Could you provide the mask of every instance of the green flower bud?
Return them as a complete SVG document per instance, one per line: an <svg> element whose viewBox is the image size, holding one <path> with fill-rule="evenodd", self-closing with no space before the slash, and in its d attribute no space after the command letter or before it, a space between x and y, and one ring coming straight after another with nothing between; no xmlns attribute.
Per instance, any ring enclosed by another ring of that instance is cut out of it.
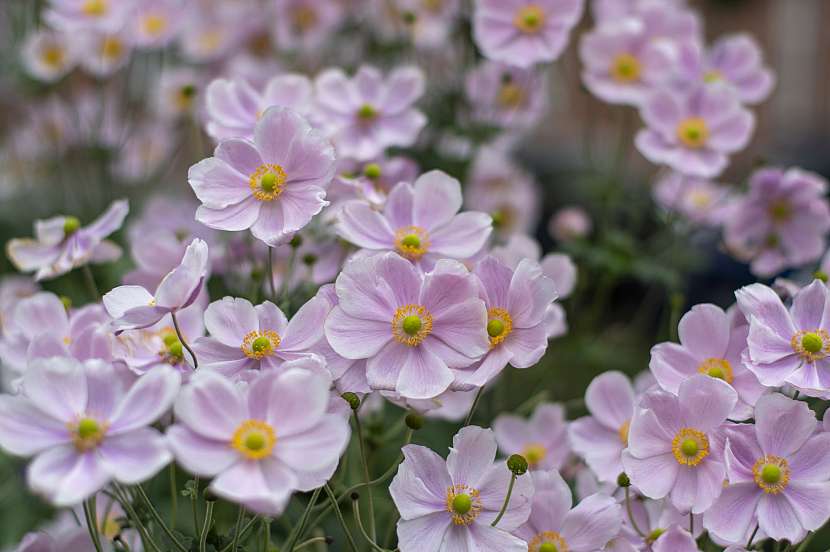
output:
<svg viewBox="0 0 830 552"><path fill-rule="evenodd" d="M344 392L341 396L349 405L354 412L360 407L361 401L359 397L355 393L351 392Z"/></svg>
<svg viewBox="0 0 830 552"><path fill-rule="evenodd" d="M626 473L623 472L618 475L617 480L617 484L619 487L626 488L631 486L631 483L629 478Z"/></svg>
<svg viewBox="0 0 830 552"><path fill-rule="evenodd" d="M512 454L507 460L507 465L510 471L516 476L520 476L526 473L528 469L528 463L526 459L521 455L517 454Z"/></svg>
<svg viewBox="0 0 830 552"><path fill-rule="evenodd" d="M63 228L65 236L69 236L73 234L80 229L81 225L80 221L77 217L71 216L66 216L64 222L64 226Z"/></svg>
<svg viewBox="0 0 830 552"><path fill-rule="evenodd" d="M423 416L416 412L411 412L406 415L405 420L407 427L415 431L419 430L424 426L425 420Z"/></svg>

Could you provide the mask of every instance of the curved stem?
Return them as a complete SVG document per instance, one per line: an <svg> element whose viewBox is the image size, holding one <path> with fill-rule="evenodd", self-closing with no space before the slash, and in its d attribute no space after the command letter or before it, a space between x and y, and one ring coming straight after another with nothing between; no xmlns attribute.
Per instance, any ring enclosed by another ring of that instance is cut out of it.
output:
<svg viewBox="0 0 830 552"><path fill-rule="evenodd" d="M369 533L373 541L376 540L376 531L374 509L374 501L369 471L361 422L357 411L353 411L353 416L358 436L358 440L362 464L363 468L364 480L368 497L369 517Z"/></svg>
<svg viewBox="0 0 830 552"><path fill-rule="evenodd" d="M170 524L171 528L175 528L177 524L178 502L178 491L176 478L175 463L171 463L169 467L169 477L171 500L171 517Z"/></svg>
<svg viewBox="0 0 830 552"><path fill-rule="evenodd" d="M646 539L646 535L641 531L634 519L631 508L630 495L629 487L624 487L625 496L626 510L632 527L635 531L641 538Z"/></svg>
<svg viewBox="0 0 830 552"><path fill-rule="evenodd" d="M242 521L244 517L245 511L245 507L240 505L237 520L235 526L234 534L233 539L231 545L231 552L237 552L241 529Z"/></svg>
<svg viewBox="0 0 830 552"><path fill-rule="evenodd" d="M97 552L102 552L102 546L99 535L95 509L96 508L95 499L95 495L83 503L83 508L88 531L93 544Z"/></svg>
<svg viewBox="0 0 830 552"><path fill-rule="evenodd" d="M149 546L154 552L161 552L160 548L150 536L148 530L141 521L132 505L128 496L125 496L125 492L117 487L114 487L114 496L122 506L138 531L145 548Z"/></svg>
<svg viewBox="0 0 830 552"><path fill-rule="evenodd" d="M386 549L378 545L373 538L368 535L364 527L360 516L360 512L359 505L357 500L353 500L353 509L355 520L355 522L358 527L364 538L369 544L371 548L377 552L388 552Z"/></svg>
<svg viewBox="0 0 830 552"><path fill-rule="evenodd" d="M756 535L759 530L759 523L758 525L757 523L755 528L751 534L745 548L749 549L751 548L753 541Z"/></svg>
<svg viewBox="0 0 830 552"><path fill-rule="evenodd" d="M100 301L100 293L97 286L95 281L94 276L88 264L84 264L82 269L87 290L92 297L94 302Z"/></svg>
<svg viewBox="0 0 830 552"><path fill-rule="evenodd" d="M246 524L242 529L240 534L240 538L246 534L255 524L258 518L252 517ZM234 543L231 543L222 548L220 552L231 552L232 547Z"/></svg>
<svg viewBox="0 0 830 552"><path fill-rule="evenodd" d="M323 488L318 488L313 493L295 529L286 541L283 548L286 552L292 552L295 548L295 544L303 535L312 509L316 503Z"/></svg>
<svg viewBox="0 0 830 552"><path fill-rule="evenodd" d="M271 296L273 300L277 299L274 281L273 258L273 247L269 246L268 248L267 267L267 273L269 280L269 287Z"/></svg>
<svg viewBox="0 0 830 552"><path fill-rule="evenodd" d="M146 505L152 516L162 529L165 534L180 552L189 552L189 549L182 544L167 525L158 511L154 506L144 490L140 485L136 485L134 488Z"/></svg>
<svg viewBox="0 0 830 552"><path fill-rule="evenodd" d="M179 340L187 351L191 356L193 360L194 366L194 370L198 368L198 363L197 358L195 354L189 345L186 341L180 329L176 316L176 312L171 312L171 316L177 336Z"/></svg>
<svg viewBox="0 0 830 552"><path fill-rule="evenodd" d="M469 426L479 402L485 388L481 387L478 391L476 395L473 403L464 422L464 426Z"/></svg>
<svg viewBox="0 0 830 552"><path fill-rule="evenodd" d="M350 549L354 552L358 552L358 549L344 519L336 498L328 483L323 487L334 509L337 518L346 537Z"/></svg>
<svg viewBox="0 0 830 552"><path fill-rule="evenodd" d="M504 502L498 515L491 524L492 527L495 527L503 517L508 507L517 477L515 473L512 473L506 496Z"/></svg>
<svg viewBox="0 0 830 552"><path fill-rule="evenodd" d="M215 502L209 499L206 503L206 510L204 523L201 532L199 542L199 552L207 552L207 547L206 543L208 534L213 521L213 513Z"/></svg>
<svg viewBox="0 0 830 552"><path fill-rule="evenodd" d="M319 543L321 544L329 542L328 541L327 537L314 537L303 542L296 546L295 550L299 550L307 546Z"/></svg>

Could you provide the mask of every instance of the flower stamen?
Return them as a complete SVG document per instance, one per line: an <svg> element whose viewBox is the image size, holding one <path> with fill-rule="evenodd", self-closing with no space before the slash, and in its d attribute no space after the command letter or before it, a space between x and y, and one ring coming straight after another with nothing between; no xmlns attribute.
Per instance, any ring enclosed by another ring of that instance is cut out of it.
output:
<svg viewBox="0 0 830 552"><path fill-rule="evenodd" d="M530 466L534 468L538 466L544 459L547 455L547 450L545 446L539 443L530 443L523 448L521 454L527 461Z"/></svg>
<svg viewBox="0 0 830 552"><path fill-rule="evenodd" d="M720 379L730 384L734 381L734 376L731 364L726 359L720 358L707 358L699 364L698 371L713 378Z"/></svg>
<svg viewBox="0 0 830 552"><path fill-rule="evenodd" d="M696 429L684 427L677 433L672 442L672 451L678 463L682 465L691 466L696 466L709 455L709 440L705 433Z"/></svg>
<svg viewBox="0 0 830 552"><path fill-rule="evenodd" d="M632 83L640 80L642 71L642 65L637 57L628 53L621 53L616 56L612 63L610 71L612 78L619 83Z"/></svg>
<svg viewBox="0 0 830 552"><path fill-rule="evenodd" d="M514 26L523 33L534 34L542 30L545 24L546 20L545 14L542 8L535 4L532 4L522 7L518 10L514 18Z"/></svg>
<svg viewBox="0 0 830 552"><path fill-rule="evenodd" d="M552 531L544 531L534 536L528 543L528 552L567 552L570 550L564 538L558 532Z"/></svg>
<svg viewBox="0 0 830 552"><path fill-rule="evenodd" d="M68 428L72 435L73 444L78 452L85 452L94 449L100 444L104 437L108 428L108 425L88 416L83 416L75 423L69 423Z"/></svg>
<svg viewBox="0 0 830 552"><path fill-rule="evenodd" d="M395 246L398 253L411 261L418 261L429 250L430 244L429 236L426 230L418 226L407 226L397 230L395 236Z"/></svg>
<svg viewBox="0 0 830 552"><path fill-rule="evenodd" d="M477 518L481 511L482 505L478 490L463 484L457 484L447 488L446 501L446 509L451 515L453 524L458 525L470 525Z"/></svg>
<svg viewBox="0 0 830 552"><path fill-rule="evenodd" d="M398 308L395 312L391 324L393 337L400 343L413 347L419 345L432 331L433 320L432 316L426 308L420 305L410 304Z"/></svg>
<svg viewBox="0 0 830 552"><path fill-rule="evenodd" d="M274 164L264 164L259 166L255 172L250 176L249 183L253 196L260 201L272 201L281 195L287 178L285 171L280 165Z"/></svg>
<svg viewBox="0 0 830 552"><path fill-rule="evenodd" d="M752 469L755 482L766 494L777 494L783 491L787 487L790 477L790 470L787 460L781 457L772 455L766 455L757 460Z"/></svg>
<svg viewBox="0 0 830 552"><path fill-rule="evenodd" d="M231 440L231 446L247 458L253 460L260 460L270 455L276 443L277 439L274 429L271 425L263 421L250 419L241 423L236 430Z"/></svg>
<svg viewBox="0 0 830 552"><path fill-rule="evenodd" d="M801 330L794 335L791 340L791 345L794 351L806 361L811 363L824 358L830 355L830 335L825 329L818 329L811 331Z"/></svg>
<svg viewBox="0 0 830 552"><path fill-rule="evenodd" d="M509 335L512 331L513 324L512 319L508 311L502 308L495 307L488 309L488 316L487 331L492 349L502 343Z"/></svg>
<svg viewBox="0 0 830 552"><path fill-rule="evenodd" d="M677 129L677 135L679 140L687 147L693 149L701 149L706 145L710 134L708 126L705 120L699 117L691 117L679 122Z"/></svg>
<svg viewBox="0 0 830 552"><path fill-rule="evenodd" d="M619 437L624 446L628 446L628 444L630 429L631 420L626 420L620 427L618 431Z"/></svg>
<svg viewBox="0 0 830 552"><path fill-rule="evenodd" d="M281 342L281 337L276 331L270 330L254 330L246 334L241 345L241 349L247 357L258 360L271 355L279 346Z"/></svg>

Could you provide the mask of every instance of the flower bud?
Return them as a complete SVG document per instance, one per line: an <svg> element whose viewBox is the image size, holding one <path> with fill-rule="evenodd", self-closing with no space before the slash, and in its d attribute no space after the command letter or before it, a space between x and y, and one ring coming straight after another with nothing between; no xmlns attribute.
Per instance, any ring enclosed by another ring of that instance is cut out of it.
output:
<svg viewBox="0 0 830 552"><path fill-rule="evenodd" d="M292 238L289 243L291 247L295 249L299 248L302 244L302 238L299 234L295 234Z"/></svg>
<svg viewBox="0 0 830 552"><path fill-rule="evenodd" d="M516 476L520 476L526 473L528 469L528 463L526 459L521 455L517 454L512 454L507 460L507 465L511 472Z"/></svg>
<svg viewBox="0 0 830 552"><path fill-rule="evenodd" d="M352 410L355 411L358 409L361 403L360 399L355 393L351 392L344 392L341 396L349 405Z"/></svg>
<svg viewBox="0 0 830 552"><path fill-rule="evenodd" d="M631 483L629 478L626 473L623 472L618 475L617 480L617 484L619 487L626 488L631 486Z"/></svg>
<svg viewBox="0 0 830 552"><path fill-rule="evenodd" d="M420 430L423 426L425 421L423 416L416 412L411 412L406 415L405 420L407 427L415 431Z"/></svg>

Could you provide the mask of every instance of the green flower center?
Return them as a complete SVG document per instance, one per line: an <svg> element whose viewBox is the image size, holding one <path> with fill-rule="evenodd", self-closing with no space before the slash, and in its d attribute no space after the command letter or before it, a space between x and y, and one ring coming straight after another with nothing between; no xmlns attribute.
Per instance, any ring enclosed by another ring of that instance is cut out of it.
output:
<svg viewBox="0 0 830 552"><path fill-rule="evenodd" d="M358 110L357 114L360 119L367 121L374 119L377 115L377 111L372 105L368 104L363 104Z"/></svg>
<svg viewBox="0 0 830 552"><path fill-rule="evenodd" d="M658 539L664 532L665 534L665 529L659 528L655 528L647 537L647 541L652 543Z"/></svg>
<svg viewBox="0 0 830 552"><path fill-rule="evenodd" d="M278 179L277 175L271 172L267 172L260 180L260 186L263 191L270 193L274 192L277 189Z"/></svg>
<svg viewBox="0 0 830 552"><path fill-rule="evenodd" d="M364 175L371 180L375 180L381 177L381 167L376 163L369 163L364 168Z"/></svg>
<svg viewBox="0 0 830 552"><path fill-rule="evenodd" d="M262 353L266 352L270 350L272 345L271 341L268 337L264 336L260 336L253 340L251 347L254 353Z"/></svg>
<svg viewBox="0 0 830 552"><path fill-rule="evenodd" d="M407 335L412 336L417 334L420 330L422 326L422 322L421 318L415 315L410 315L405 317L402 324L402 328Z"/></svg>
<svg viewBox="0 0 830 552"><path fill-rule="evenodd" d="M818 334L813 332L810 332L803 335L801 341L801 345L804 350L808 352L813 354L817 353L821 351L824 345L822 338Z"/></svg>
<svg viewBox="0 0 830 552"><path fill-rule="evenodd" d="M813 274L814 278L820 280L825 283L829 282L828 281L828 274L825 272L821 270L817 271Z"/></svg>
<svg viewBox="0 0 830 552"><path fill-rule="evenodd" d="M681 450L684 455L688 457L693 457L697 455L699 448L697 441L693 439L687 439L682 442L681 446Z"/></svg>
<svg viewBox="0 0 830 552"><path fill-rule="evenodd" d="M455 496L452 501L452 508L454 512L462 516L468 513L472 508L472 498L467 494L463 493Z"/></svg>
<svg viewBox="0 0 830 552"><path fill-rule="evenodd" d="M71 216L65 217L63 230L65 235L68 236L73 234L80 229L81 225L80 221L77 217Z"/></svg>
<svg viewBox="0 0 830 552"><path fill-rule="evenodd" d="M166 333L163 337L163 341L166 347L170 347L171 346L175 343L179 341L177 335L174 333Z"/></svg>
<svg viewBox="0 0 830 552"><path fill-rule="evenodd" d="M77 433L80 438L84 440L92 438L98 435L101 430L100 424L96 420L89 418L84 418L79 421L77 428Z"/></svg>
<svg viewBox="0 0 830 552"><path fill-rule="evenodd" d="M255 452L263 450L267 444L266 436L259 432L252 432L246 436L244 443L245 448L246 448L250 451Z"/></svg>
<svg viewBox="0 0 830 552"><path fill-rule="evenodd" d="M178 340L177 340L167 346L167 350L169 355L176 358L183 358L183 347L182 343Z"/></svg>
<svg viewBox="0 0 830 552"><path fill-rule="evenodd" d="M546 543L541 544L539 548L538 547L538 552L559 552L557 547L554 543L548 542L544 542Z"/></svg>
<svg viewBox="0 0 830 552"><path fill-rule="evenodd" d="M777 484L781 479L782 475L782 471L780 467L776 465L772 464L767 464L762 467L760 478L766 483L769 484Z"/></svg>
<svg viewBox="0 0 830 552"><path fill-rule="evenodd" d="M487 325L487 332L489 336L494 338L499 336L503 334L505 329L505 325L503 321L498 319L490 319Z"/></svg>
<svg viewBox="0 0 830 552"><path fill-rule="evenodd" d="M401 239L401 244L406 247L419 248L421 245L421 240L419 236L415 234L408 234Z"/></svg>

